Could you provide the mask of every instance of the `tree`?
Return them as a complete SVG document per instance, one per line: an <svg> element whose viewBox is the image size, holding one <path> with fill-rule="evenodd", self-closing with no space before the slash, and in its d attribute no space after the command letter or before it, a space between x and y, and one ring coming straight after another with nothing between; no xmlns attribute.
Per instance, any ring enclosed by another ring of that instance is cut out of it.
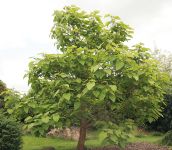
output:
<svg viewBox="0 0 172 150"><path fill-rule="evenodd" d="M20 121L23 119L21 118L24 114L24 112L21 112L20 108L19 111L17 108L22 106L18 105L22 100L23 99L23 95L17 91L16 91L12 89L8 89L3 93L4 99L4 105L3 110L4 108L4 114L6 115L10 114L11 116L13 113L13 117L19 120ZM14 113L13 111L15 110L16 112Z"/></svg>
<svg viewBox="0 0 172 150"><path fill-rule="evenodd" d="M23 122L26 117L25 112L20 109L16 109L21 106L17 104L20 104L18 103L22 103L21 102L24 97L22 94L17 91L16 91L13 89L7 88L5 84L5 83L0 80L0 106L1 112L7 117L11 117L9 116L13 115L13 119L14 118L21 122L21 121ZM15 113L13 112L14 110L15 112ZM25 117L22 116L24 116L25 114Z"/></svg>
<svg viewBox="0 0 172 150"><path fill-rule="evenodd" d="M17 104L21 101L22 97L24 98L21 93L18 93L20 92L14 90L14 89L7 88L6 84L1 80L0 81L0 108L4 115L6 115L6 116L10 114L10 117L13 112L13 110L16 110L16 112L14 114L16 115L18 111L18 115L16 116L12 116L14 117L21 121L22 120L21 116L24 115L24 112L21 112L21 110L17 110L17 106L18 107L21 107ZM15 106L16 108L14 108Z"/></svg>
<svg viewBox="0 0 172 150"><path fill-rule="evenodd" d="M62 52L59 54L45 54L39 58L35 58L29 65L28 77L31 88L30 95L22 105L21 109L32 110L32 114L25 119L26 127L30 129L36 127L33 131L42 133L50 127L55 126L60 127L76 125L80 126L80 135L77 147L77 150L84 150L85 141L87 128L98 121L102 121L111 126L114 130L107 130L107 139L116 144L120 145L127 136L123 136L122 132L117 130L117 127L129 120L133 119L137 122L143 122L147 120L152 121L160 116L161 109L160 105L163 97L163 87L168 78L166 74L160 71L157 65L157 61L149 54L148 49L141 44L136 45L131 48L127 47L124 43L131 38L132 30L129 26L125 24L118 18L107 14L103 20L97 11L87 13L74 6L69 6L60 11L54 11L54 25L51 31L52 38L56 40L57 49ZM127 130L121 129L125 132Z"/></svg>
<svg viewBox="0 0 172 150"><path fill-rule="evenodd" d="M4 98L4 96L3 91L4 93L7 89L6 85L1 79L0 81L0 109L3 108Z"/></svg>
<svg viewBox="0 0 172 150"><path fill-rule="evenodd" d="M167 72L171 77L172 73L172 54L168 54L168 55L164 53L162 53L159 49L155 49L152 53L154 58L160 62L159 65L161 66L159 66L162 71Z"/></svg>

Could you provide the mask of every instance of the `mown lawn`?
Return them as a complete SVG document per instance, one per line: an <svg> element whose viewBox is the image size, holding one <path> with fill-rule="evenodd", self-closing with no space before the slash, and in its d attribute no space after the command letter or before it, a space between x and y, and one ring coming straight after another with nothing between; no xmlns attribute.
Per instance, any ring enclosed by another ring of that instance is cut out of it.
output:
<svg viewBox="0 0 172 150"><path fill-rule="evenodd" d="M57 138L43 138L31 136L24 136L23 139L23 150L39 150L44 147L52 146L58 149L59 150L74 150L76 148L77 142L69 140L65 140ZM97 147L101 145L101 144L100 140L96 139L98 140L91 139L93 140L88 140L86 141L86 145L90 147Z"/></svg>
<svg viewBox="0 0 172 150"><path fill-rule="evenodd" d="M43 138L31 136L24 136L23 139L23 150L39 150L44 147L51 146L55 147L58 150L74 150L76 146L77 143L75 141L59 139L60 138ZM150 133L145 135L143 134L139 136L138 135L134 136L130 139L128 140L131 142L145 142L156 143L156 144L160 143L161 139L163 135L157 135L159 136ZM95 133L91 134L88 135L88 140L87 138L86 145L89 147L96 147L101 146L101 141L102 137L98 137L98 135L95 131Z"/></svg>
<svg viewBox="0 0 172 150"><path fill-rule="evenodd" d="M39 150L43 147L52 146L58 149L59 150L73 150L76 145L76 142L72 141L69 141L60 139L44 138L37 137L31 136L24 136L23 139L23 150Z"/></svg>

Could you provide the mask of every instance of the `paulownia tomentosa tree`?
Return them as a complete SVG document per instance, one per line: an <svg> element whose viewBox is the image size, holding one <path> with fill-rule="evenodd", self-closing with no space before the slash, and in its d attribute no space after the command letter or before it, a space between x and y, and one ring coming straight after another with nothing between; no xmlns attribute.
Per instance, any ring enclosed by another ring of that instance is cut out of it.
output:
<svg viewBox="0 0 172 150"><path fill-rule="evenodd" d="M160 116L161 109L159 104L162 102L163 94L163 87L168 78L165 74L160 71L155 60L151 56L146 48L141 43L131 48L127 47L124 42L129 40L133 31L129 26L125 24L118 18L107 14L103 20L97 11L89 13L82 11L77 6L67 6L63 10L54 12L54 25L51 31L51 37L56 40L56 45L61 54L46 54L39 58L35 58L29 65L28 79L31 87L30 96L21 104L24 106L19 109L25 109L27 114L31 114L24 120L27 124L27 128L35 128L35 132L42 132L52 126L63 127L75 125L80 126L80 135L77 147L77 150L84 150L84 146L87 128L91 125L99 121L105 122L117 130L107 130L107 138L112 142L119 145L127 136L121 131L128 131L120 126L129 119L133 119L137 122L150 121Z"/></svg>

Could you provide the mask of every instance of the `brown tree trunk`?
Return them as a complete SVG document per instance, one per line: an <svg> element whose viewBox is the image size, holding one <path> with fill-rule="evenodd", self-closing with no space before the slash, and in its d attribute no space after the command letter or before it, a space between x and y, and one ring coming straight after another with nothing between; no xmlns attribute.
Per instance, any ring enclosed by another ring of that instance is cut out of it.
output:
<svg viewBox="0 0 172 150"><path fill-rule="evenodd" d="M84 150L85 148L86 133L87 128L87 124L85 120L81 120L80 127L80 132L79 139L77 147L77 150Z"/></svg>

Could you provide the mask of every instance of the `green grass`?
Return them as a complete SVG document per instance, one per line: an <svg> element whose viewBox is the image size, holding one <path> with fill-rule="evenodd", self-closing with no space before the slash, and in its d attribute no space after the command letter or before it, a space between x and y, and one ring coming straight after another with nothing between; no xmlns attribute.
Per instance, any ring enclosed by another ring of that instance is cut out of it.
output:
<svg viewBox="0 0 172 150"><path fill-rule="evenodd" d="M74 150L76 147L77 143L76 141L66 140L58 138L45 138L30 136L24 136L23 139L23 150L39 150L44 147L52 146L59 150ZM89 138L86 142L86 145L89 147L97 147L101 145L101 140L99 139L92 139L92 136L90 140Z"/></svg>
<svg viewBox="0 0 172 150"><path fill-rule="evenodd" d="M130 140L129 138L129 142L147 142L151 143L160 144L161 142L161 140L164 135L162 133L154 132L148 132L136 130L133 132L133 136Z"/></svg>
<svg viewBox="0 0 172 150"><path fill-rule="evenodd" d="M142 137L137 137L135 136L129 140L129 141L133 143L134 142L147 142L151 143L160 144L160 142L162 138L162 136L154 136L150 134L151 135L145 135Z"/></svg>
<svg viewBox="0 0 172 150"><path fill-rule="evenodd" d="M69 140L66 140L58 138L43 138L31 136L24 136L23 139L24 144L23 145L23 150L39 150L44 147L51 146L55 147L58 150L74 150L76 146L77 142ZM163 135L155 136L155 135L151 133L147 134L142 134L138 136L138 133L135 133L133 137L130 140L129 138L129 142L147 142L159 144L161 139ZM96 147L101 146L101 141L102 137L99 137L98 139L98 134L97 132L93 132L95 133L88 134L88 139L87 137L86 145L89 147Z"/></svg>
<svg viewBox="0 0 172 150"><path fill-rule="evenodd" d="M60 150L73 150L74 148L75 146L76 148L76 142L72 141L65 140L61 139L45 138L36 137L30 136L24 136L23 139L24 144L23 145L23 150L39 150L44 147L51 146L52 146Z"/></svg>

